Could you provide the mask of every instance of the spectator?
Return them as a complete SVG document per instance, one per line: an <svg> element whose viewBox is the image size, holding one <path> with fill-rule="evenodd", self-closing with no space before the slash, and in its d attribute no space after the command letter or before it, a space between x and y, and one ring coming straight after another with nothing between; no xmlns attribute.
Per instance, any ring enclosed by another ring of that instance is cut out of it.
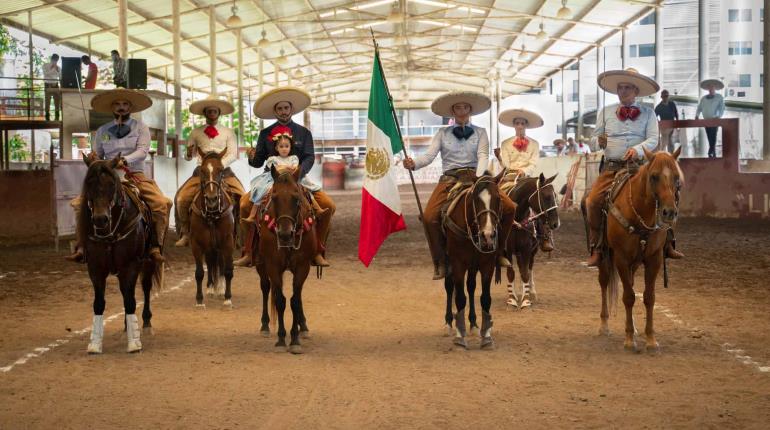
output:
<svg viewBox="0 0 770 430"><path fill-rule="evenodd" d="M553 145L556 149L556 156L562 156L566 155L566 144L565 140L561 139L556 139L553 141Z"/></svg>
<svg viewBox="0 0 770 430"><path fill-rule="evenodd" d="M127 68L125 59L121 58L119 52L116 50L111 50L111 57L113 61L113 81L116 87L127 88Z"/></svg>
<svg viewBox="0 0 770 430"><path fill-rule="evenodd" d="M582 135L579 139L579 142L576 147L576 153L579 155L586 154L590 154L591 150L589 146L586 142L588 140L584 137Z"/></svg>
<svg viewBox="0 0 770 430"><path fill-rule="evenodd" d="M50 121L50 103L53 98L54 106L55 121L59 121L60 107L60 101L59 84L61 77L61 70L58 64L59 57L58 54L52 54L49 61L43 65L44 83L44 109L46 121Z"/></svg>
<svg viewBox="0 0 770 430"><path fill-rule="evenodd" d="M82 55L81 60L84 64L88 66L88 71L83 88L86 89L94 89L95 87L98 74L98 69L94 62L91 61L89 55Z"/></svg>
<svg viewBox="0 0 770 430"><path fill-rule="evenodd" d="M577 146L573 137L571 136L567 138L567 143L566 154L569 155L573 155L577 154Z"/></svg>
<svg viewBox="0 0 770 430"><path fill-rule="evenodd" d="M716 79L709 79L702 81L700 87L709 93L701 98L696 111L695 119L698 119L702 112L704 119L716 119L721 118L725 110L725 103L722 95L716 93L716 90L720 90L724 88L724 84L720 81ZM716 153L715 149L718 127L705 127L707 137L709 146L708 153L708 158L716 158Z"/></svg>
<svg viewBox="0 0 770 430"><path fill-rule="evenodd" d="M669 92L665 88L661 93L661 102L655 107L655 113L660 121L667 120L678 120L679 118L676 103L669 100ZM659 149L671 152L674 150L672 139L674 128L660 128L661 138Z"/></svg>

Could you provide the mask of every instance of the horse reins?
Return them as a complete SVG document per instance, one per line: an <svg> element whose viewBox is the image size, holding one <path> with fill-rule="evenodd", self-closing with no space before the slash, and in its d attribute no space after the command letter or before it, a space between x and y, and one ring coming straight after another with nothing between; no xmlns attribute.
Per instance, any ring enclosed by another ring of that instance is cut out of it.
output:
<svg viewBox="0 0 770 430"><path fill-rule="evenodd" d="M116 189L108 207L107 216L108 222L106 227L100 227L95 224L92 199L87 199L87 204L89 209L93 234L88 237L95 242L114 243L125 239L131 232L141 217L141 212L137 210L137 214L128 225L123 232L116 237L115 235L122 222L126 207L126 197L119 180L116 184ZM113 208L117 205L119 209L119 213L116 221L113 226ZM99 233L106 230L106 234Z"/></svg>
<svg viewBox="0 0 770 430"><path fill-rule="evenodd" d="M268 222L268 229L275 231L277 225L280 220L285 218L290 220L292 226L290 232L294 239L290 245L284 245L278 240L276 240L277 248L290 248L294 250L300 249L305 231L309 230L312 224L312 218L305 220L302 219L302 202L303 192L299 184L295 184L300 196L297 200L296 209L296 213L294 216L283 214L271 219L266 214L273 201L273 194L271 190L269 199L263 210L264 220ZM292 174L291 173L281 173L279 177Z"/></svg>
<svg viewBox="0 0 770 430"><path fill-rule="evenodd" d="M497 212L491 208L478 211L476 207L475 191L478 184L485 183L497 185L490 177L480 177L473 185L468 193L471 198L471 206L473 214L473 224L480 233L480 229L479 218L485 214L489 213L494 218L494 244L491 250L486 251L482 249L480 234L481 233L473 234L471 224L468 220L468 201L464 205L464 215L466 227L466 234L476 249L483 254L489 254L497 251L498 241L498 228L500 223L499 208ZM499 205L503 204L500 201Z"/></svg>

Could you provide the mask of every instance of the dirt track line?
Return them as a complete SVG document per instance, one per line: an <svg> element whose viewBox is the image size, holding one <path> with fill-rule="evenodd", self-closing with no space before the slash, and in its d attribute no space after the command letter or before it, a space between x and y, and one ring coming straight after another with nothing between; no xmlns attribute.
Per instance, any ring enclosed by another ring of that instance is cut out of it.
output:
<svg viewBox="0 0 770 430"><path fill-rule="evenodd" d="M39 357L50 351L70 342L75 337L92 332L92 326L90 325L80 330L72 331L68 336L51 342L44 346L35 348L10 364L0 368L0 372L4 373L8 373L17 366L25 364L31 359ZM192 277L187 277L172 287L159 292L158 297L162 294L178 290L188 283L192 281ZM104 324L106 325L111 321L116 319L123 315L123 311L104 317ZM137 302L137 308L144 303L143 300Z"/></svg>
<svg viewBox="0 0 770 430"><path fill-rule="evenodd" d="M758 362L748 355L745 355L745 350L727 342L721 343L717 342L718 346L737 361L745 365L754 366L759 372L766 373L770 373L770 366L765 366ZM695 337L702 337L704 330L689 325L677 315L667 307L655 302L655 310L661 313L677 325L689 330ZM643 293L636 293L637 298L643 298Z"/></svg>

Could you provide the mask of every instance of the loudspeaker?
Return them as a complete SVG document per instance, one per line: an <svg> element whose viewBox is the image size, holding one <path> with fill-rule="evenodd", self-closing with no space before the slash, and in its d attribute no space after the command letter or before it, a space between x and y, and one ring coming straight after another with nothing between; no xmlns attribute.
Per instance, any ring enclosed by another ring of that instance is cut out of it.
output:
<svg viewBox="0 0 770 430"><path fill-rule="evenodd" d="M147 59L127 59L127 68L128 80L127 85L129 89L147 89Z"/></svg>
<svg viewBox="0 0 770 430"><path fill-rule="evenodd" d="M81 80L81 57L62 57L61 80L61 88L72 88L77 89Z"/></svg>

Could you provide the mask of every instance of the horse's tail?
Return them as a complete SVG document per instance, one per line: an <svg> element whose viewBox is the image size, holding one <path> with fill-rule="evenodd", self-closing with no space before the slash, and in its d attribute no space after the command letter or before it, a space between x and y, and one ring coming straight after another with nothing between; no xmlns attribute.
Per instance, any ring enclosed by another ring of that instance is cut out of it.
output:
<svg viewBox="0 0 770 430"><path fill-rule="evenodd" d="M612 258L612 250L608 249L607 252L603 253L602 263L607 271L608 275L607 298L609 310L613 316L616 314L618 303L619 275Z"/></svg>

